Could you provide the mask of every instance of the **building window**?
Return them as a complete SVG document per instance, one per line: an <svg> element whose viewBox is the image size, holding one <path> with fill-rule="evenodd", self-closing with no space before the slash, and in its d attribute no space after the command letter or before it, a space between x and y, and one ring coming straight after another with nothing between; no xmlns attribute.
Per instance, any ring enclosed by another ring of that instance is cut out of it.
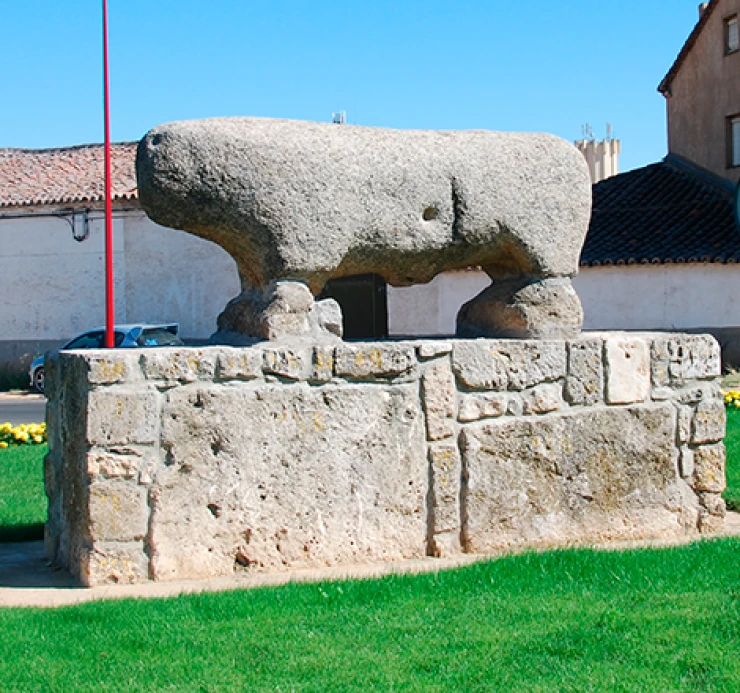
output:
<svg viewBox="0 0 740 693"><path fill-rule="evenodd" d="M728 118L728 167L740 167L740 114Z"/></svg>
<svg viewBox="0 0 740 693"><path fill-rule="evenodd" d="M740 39L737 14L725 19L725 50L727 54L737 52L740 48Z"/></svg>

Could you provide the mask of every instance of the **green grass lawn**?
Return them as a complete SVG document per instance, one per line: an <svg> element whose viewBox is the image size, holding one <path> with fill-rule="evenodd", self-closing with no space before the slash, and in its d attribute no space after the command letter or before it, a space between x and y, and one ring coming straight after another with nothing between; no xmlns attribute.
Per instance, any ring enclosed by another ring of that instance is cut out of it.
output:
<svg viewBox="0 0 740 693"><path fill-rule="evenodd" d="M398 576L376 580L296 585L231 593L191 595L165 600L100 602L53 610L0 608L0 691L199 691L386 691L689 692L737 692L740 688L740 541L727 539L662 550L618 552L583 550L519 555L434 575Z"/></svg>
<svg viewBox="0 0 740 693"><path fill-rule="evenodd" d="M33 445L0 449L0 541L25 541L43 538L43 525L46 521L47 501L44 491L43 472L43 459L48 449L46 445Z"/></svg>
<svg viewBox="0 0 740 693"><path fill-rule="evenodd" d="M727 488L723 496L727 503L728 509L740 511L740 409L730 408L727 413L727 431L725 441L727 456L726 470L727 484Z"/></svg>
<svg viewBox="0 0 740 693"><path fill-rule="evenodd" d="M53 610L0 608L0 692L55 691L380 691L669 692L735 693L740 690L740 539L724 539L668 549L619 552L583 550L528 553L434 575L389 577L379 580L310 584L218 594L189 595L167 600L103 602ZM38 535L45 517L41 462L47 446L0 449L0 541ZM728 504L740 502L740 410L728 411Z"/></svg>

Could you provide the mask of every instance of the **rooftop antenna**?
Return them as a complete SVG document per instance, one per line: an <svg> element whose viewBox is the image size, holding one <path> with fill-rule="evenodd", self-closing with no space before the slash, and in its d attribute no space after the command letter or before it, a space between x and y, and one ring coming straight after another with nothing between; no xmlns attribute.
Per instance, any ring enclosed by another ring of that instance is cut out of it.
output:
<svg viewBox="0 0 740 693"><path fill-rule="evenodd" d="M612 141L613 139L613 127L611 123L607 123L606 126L606 140L608 141Z"/></svg>
<svg viewBox="0 0 740 693"><path fill-rule="evenodd" d="M332 112L332 124L345 125L346 123L346 111L342 110L338 112Z"/></svg>
<svg viewBox="0 0 740 693"><path fill-rule="evenodd" d="M591 125L589 123L581 124L581 135L582 139L594 140L593 130Z"/></svg>

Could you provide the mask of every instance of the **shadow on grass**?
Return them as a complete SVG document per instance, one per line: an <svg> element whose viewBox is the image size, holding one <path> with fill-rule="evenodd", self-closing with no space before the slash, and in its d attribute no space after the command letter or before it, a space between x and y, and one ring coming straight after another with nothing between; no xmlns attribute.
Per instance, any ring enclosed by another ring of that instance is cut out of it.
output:
<svg viewBox="0 0 740 693"><path fill-rule="evenodd" d="M34 524L27 524L4 526L0 526L0 543L6 543L25 542L43 540L44 536L44 523L36 523Z"/></svg>

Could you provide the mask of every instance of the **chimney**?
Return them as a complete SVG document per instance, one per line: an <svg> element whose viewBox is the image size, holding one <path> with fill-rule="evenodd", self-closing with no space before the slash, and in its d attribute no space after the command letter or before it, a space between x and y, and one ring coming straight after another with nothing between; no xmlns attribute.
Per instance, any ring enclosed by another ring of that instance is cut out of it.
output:
<svg viewBox="0 0 740 693"><path fill-rule="evenodd" d="M698 9L699 15L699 19L701 19L709 3L707 2L703 2L699 4Z"/></svg>

